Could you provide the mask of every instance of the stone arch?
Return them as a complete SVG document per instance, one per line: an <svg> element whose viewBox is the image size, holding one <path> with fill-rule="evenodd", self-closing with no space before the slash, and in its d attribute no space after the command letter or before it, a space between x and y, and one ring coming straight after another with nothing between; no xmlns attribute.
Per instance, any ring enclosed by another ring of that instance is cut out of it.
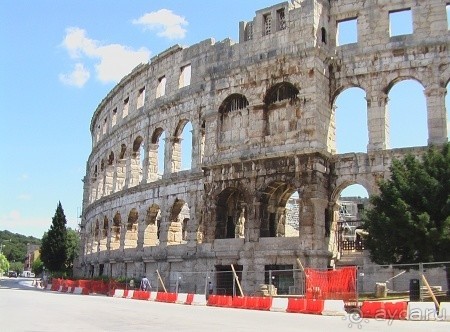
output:
<svg viewBox="0 0 450 332"><path fill-rule="evenodd" d="M115 156L114 157L114 153L115 152L111 151L108 157L108 165L113 165Z"/></svg>
<svg viewBox="0 0 450 332"><path fill-rule="evenodd" d="M245 209L247 205L244 193L240 189L233 187L228 187L221 192L218 196L216 206L216 220L215 237L216 239L235 238L235 227L243 207ZM244 216L247 220L247 217L244 213ZM243 212L247 214L247 211Z"/></svg>
<svg viewBox="0 0 450 332"><path fill-rule="evenodd" d="M415 77L411 76L401 76L393 79L388 83L384 91L388 97L387 108L386 125L389 133L386 144L390 148L400 148L414 146L427 146L429 134L428 131L428 120L427 104L424 87L421 81ZM408 127L414 130L404 130L406 120L409 124ZM408 98L404 97L408 94Z"/></svg>
<svg viewBox="0 0 450 332"><path fill-rule="evenodd" d="M144 238L144 247L151 246L155 246L159 244L160 225L161 221L161 210L158 204L153 203L147 210L145 221Z"/></svg>
<svg viewBox="0 0 450 332"><path fill-rule="evenodd" d="M268 89L264 98L264 102L266 106L269 106L276 103L281 101L288 100L292 101L298 98L299 90L292 83L286 82L281 82L274 85Z"/></svg>
<svg viewBox="0 0 450 332"><path fill-rule="evenodd" d="M170 245L177 244L186 243L187 239L183 239L183 223L187 224L190 219L190 209L187 203L183 200L177 198L174 202L171 209L169 217L169 221L167 239L167 244Z"/></svg>
<svg viewBox="0 0 450 332"><path fill-rule="evenodd" d="M179 121L175 131L172 143L171 168L171 172L177 172L183 170L191 169L192 163L192 149L193 145L192 132L192 124L188 119L184 119Z"/></svg>
<svg viewBox="0 0 450 332"><path fill-rule="evenodd" d="M148 168L149 166L148 175L148 180L152 182L157 180L161 178L164 173L165 163L165 140L166 138L164 129L158 126L154 131L151 137L150 144L148 148Z"/></svg>
<svg viewBox="0 0 450 332"><path fill-rule="evenodd" d="M125 249L129 248L133 248L137 247L138 233L138 218L139 216L138 211L136 208L132 208L129 213L127 222L126 227L125 240L124 247Z"/></svg>
<svg viewBox="0 0 450 332"><path fill-rule="evenodd" d="M271 136L275 139L278 138L284 141L287 133L296 133L300 129L302 124L299 94L299 89L289 82L282 82L274 85L268 89L264 98L263 126L264 136Z"/></svg>
<svg viewBox="0 0 450 332"><path fill-rule="evenodd" d="M118 249L120 245L120 237L122 220L120 212L116 212L113 218L113 222L112 223L110 236L111 240L111 249Z"/></svg>
<svg viewBox="0 0 450 332"><path fill-rule="evenodd" d="M352 86L347 86L339 90L339 93L334 96L331 112L331 119L328 131L328 144L329 148L332 153L366 152L369 140L367 112L367 99L365 90L359 86L354 85Z"/></svg>
<svg viewBox="0 0 450 332"><path fill-rule="evenodd" d="M103 220L101 225L100 234L100 251L102 251L107 249L108 235L109 225L109 221L107 217L105 216L104 215Z"/></svg>
<svg viewBox="0 0 450 332"><path fill-rule="evenodd" d="M131 159L130 162L130 187L136 186L142 181L143 173L143 168L145 155L143 142L144 140L142 136L138 136L133 142Z"/></svg>
<svg viewBox="0 0 450 332"><path fill-rule="evenodd" d="M288 215L287 207L289 201L293 199L293 194L299 191L297 189L293 184L282 181L272 181L263 191L261 196L260 213L261 222L260 227L260 237L272 237L299 236L299 217L298 215L299 197L296 198L297 200L296 204L292 204L298 209ZM292 219L292 223L290 225L288 221ZM294 214L297 217L294 219Z"/></svg>
<svg viewBox="0 0 450 332"><path fill-rule="evenodd" d="M234 93L226 97L222 103L219 107L219 112L222 116L230 112L247 108L249 106L249 102L245 95L237 93Z"/></svg>

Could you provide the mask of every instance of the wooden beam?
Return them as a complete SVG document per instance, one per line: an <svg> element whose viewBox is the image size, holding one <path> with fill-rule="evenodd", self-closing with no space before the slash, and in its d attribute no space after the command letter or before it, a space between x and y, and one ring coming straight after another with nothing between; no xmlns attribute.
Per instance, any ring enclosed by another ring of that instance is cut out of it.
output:
<svg viewBox="0 0 450 332"><path fill-rule="evenodd" d="M240 292L241 296L244 296L244 294L241 287L239 280L234 267L232 263L231 266L234 276Z"/></svg>
<svg viewBox="0 0 450 332"><path fill-rule="evenodd" d="M159 270L156 270L158 277L159 280L164 290L164 292L168 293L167 292L167 291L165 287L164 283L160 275Z"/></svg>
<svg viewBox="0 0 450 332"><path fill-rule="evenodd" d="M439 303L436 298L427 280L424 275L423 273L421 276L424 283L435 304L437 309L439 309Z"/></svg>

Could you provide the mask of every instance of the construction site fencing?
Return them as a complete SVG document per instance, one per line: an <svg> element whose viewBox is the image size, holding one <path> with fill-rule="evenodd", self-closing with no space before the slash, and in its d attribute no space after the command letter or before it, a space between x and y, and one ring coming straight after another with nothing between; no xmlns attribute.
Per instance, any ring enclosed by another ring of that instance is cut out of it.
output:
<svg viewBox="0 0 450 332"><path fill-rule="evenodd" d="M360 294L371 294L376 297L384 297L388 295L411 295L416 299L430 296L427 285L427 283L436 295L443 295L449 291L450 279L450 262L437 262L435 263L403 264L393 265L377 265L373 264L360 266L358 268L358 290ZM416 294L410 294L411 291L419 293Z"/></svg>

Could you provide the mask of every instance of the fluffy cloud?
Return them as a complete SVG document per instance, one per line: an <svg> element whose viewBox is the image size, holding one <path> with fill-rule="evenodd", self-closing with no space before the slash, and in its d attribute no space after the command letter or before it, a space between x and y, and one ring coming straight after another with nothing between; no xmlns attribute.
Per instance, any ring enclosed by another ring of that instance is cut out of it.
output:
<svg viewBox="0 0 450 332"><path fill-rule="evenodd" d="M76 63L73 71L67 74L60 74L59 76L59 80L64 84L78 87L82 87L87 82L90 77L90 72L86 69L82 63Z"/></svg>
<svg viewBox="0 0 450 332"><path fill-rule="evenodd" d="M157 11L145 14L139 18L132 21L133 24L140 25L144 26L144 30L158 30L157 35L161 37L165 37L171 39L181 39L185 37L186 31L183 27L189 24L184 17L174 14L171 10L165 9L161 9Z"/></svg>
<svg viewBox="0 0 450 332"><path fill-rule="evenodd" d="M145 48L134 50L128 47L117 44L113 44L103 45L98 41L88 38L85 30L73 27L66 30L66 35L63 41L62 45L68 52L71 58L79 60L82 59L89 59L95 61L96 76L102 83L117 82L139 64L148 62L150 55L150 51ZM68 74L60 74L59 78L63 83L80 87L84 85L90 77L90 71L80 62L75 65L74 70Z"/></svg>

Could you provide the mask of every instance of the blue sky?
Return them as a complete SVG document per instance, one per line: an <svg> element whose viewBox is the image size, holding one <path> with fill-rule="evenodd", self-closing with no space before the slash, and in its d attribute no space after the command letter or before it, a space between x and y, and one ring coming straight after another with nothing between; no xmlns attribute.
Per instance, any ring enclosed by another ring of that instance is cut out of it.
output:
<svg viewBox="0 0 450 332"><path fill-rule="evenodd" d="M92 114L100 102L119 80L140 62L144 62L175 44L190 45L211 37L218 41L228 38L238 41L239 21L253 19L256 10L281 2L274 0L228 0L224 1L184 0L146 1L108 0L84 0L46 1L4 0L0 13L0 42L3 46L0 55L0 102L2 106L0 128L2 136L0 143L3 158L0 168L0 229L40 237L49 229L58 201L62 203L70 227L76 228L82 204L82 181L91 146L89 127ZM339 152L352 151L365 151L367 143L364 132L366 118L364 94L356 89L344 93L338 99L338 142ZM408 98L404 99L403 91L393 91L400 96L398 102L409 102L408 107L400 107L413 114L424 112L424 99L421 85L412 93L408 84ZM424 128L410 136L418 141L407 145L426 145L426 124ZM341 111L351 113L352 122L339 117ZM362 131L353 127L354 121L364 123ZM403 124L400 120L399 132L406 135ZM392 103L397 99L397 95L391 95ZM399 139L399 145L405 144Z"/></svg>

